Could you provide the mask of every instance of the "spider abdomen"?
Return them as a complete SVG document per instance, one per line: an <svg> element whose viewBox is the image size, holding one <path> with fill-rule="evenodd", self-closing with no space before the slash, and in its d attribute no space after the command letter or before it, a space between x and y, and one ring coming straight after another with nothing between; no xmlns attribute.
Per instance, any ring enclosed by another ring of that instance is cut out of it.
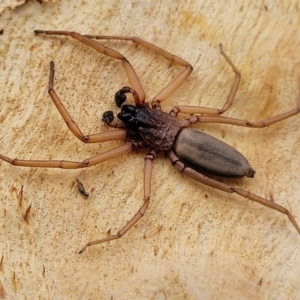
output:
<svg viewBox="0 0 300 300"><path fill-rule="evenodd" d="M190 129L182 129L179 133L173 146L173 150L181 161L187 166L197 171L213 175L230 178L238 178L244 176L253 177L255 172L251 167L245 157L238 151L227 144L211 136L199 131Z"/></svg>

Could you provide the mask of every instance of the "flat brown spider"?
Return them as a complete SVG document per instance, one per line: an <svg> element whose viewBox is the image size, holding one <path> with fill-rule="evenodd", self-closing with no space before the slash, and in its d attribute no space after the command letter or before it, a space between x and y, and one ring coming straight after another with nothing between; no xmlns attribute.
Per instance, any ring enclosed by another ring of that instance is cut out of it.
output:
<svg viewBox="0 0 300 300"><path fill-rule="evenodd" d="M285 208L273 202L242 189L233 187L209 177L204 174L235 178L246 176L253 177L255 173L243 155L225 143L199 131L187 128L191 125L200 122L209 123L220 123L257 128L268 126L299 113L300 109L300 96L296 108L289 111L261 121L253 122L220 116L232 105L241 77L240 73L224 52L220 43L220 52L236 74L234 83L226 102L221 109L180 105L172 108L169 114L161 111L160 103L165 100L178 89L191 73L193 69L188 62L150 43L135 37L81 35L75 32L61 31L50 31L36 30L35 34L65 35L76 39L99 52L110 57L120 60L126 72L131 87L125 87L116 93L115 102L122 110L117 116L122 122L122 126L115 122L112 111L103 112L103 120L108 126L116 128L105 132L88 135L83 134L62 103L54 90L54 63L50 62L49 94L62 117L73 134L84 143L93 143L117 140L127 140L123 145L79 162L60 160L28 160L12 159L0 154L0 158L13 165L19 166L74 169L92 166L139 148L151 148L145 157L144 174L144 203L133 217L117 234L98 240L87 243L78 253L82 253L87 247L104 242L120 238L137 222L142 218L148 207L150 199L152 167L152 162L160 150L164 150L177 170L202 183L228 193L236 193L243 197L254 201L287 215L299 234L300 230L299 226L289 211ZM100 44L92 39L104 39L129 40L162 56L173 63L185 67L182 72L154 97L150 105L145 102L145 94L137 74L129 62L123 55L116 51ZM132 93L136 106L122 104L126 101L126 93ZM192 115L180 123L175 119L179 112Z"/></svg>

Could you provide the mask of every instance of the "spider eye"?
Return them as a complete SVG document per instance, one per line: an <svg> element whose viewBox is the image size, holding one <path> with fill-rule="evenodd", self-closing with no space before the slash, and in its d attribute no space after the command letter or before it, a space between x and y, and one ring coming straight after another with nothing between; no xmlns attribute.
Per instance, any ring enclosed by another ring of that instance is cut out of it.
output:
<svg viewBox="0 0 300 300"><path fill-rule="evenodd" d="M111 111L108 111L104 112L102 116L102 120L104 123L109 124L113 122L114 118L113 112Z"/></svg>

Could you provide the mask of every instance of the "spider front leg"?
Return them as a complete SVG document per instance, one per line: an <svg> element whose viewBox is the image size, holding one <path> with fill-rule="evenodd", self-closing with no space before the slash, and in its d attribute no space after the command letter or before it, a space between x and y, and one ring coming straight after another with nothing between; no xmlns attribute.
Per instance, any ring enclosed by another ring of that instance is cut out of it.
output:
<svg viewBox="0 0 300 300"><path fill-rule="evenodd" d="M152 167L152 163L158 153L154 150L150 150L145 157L144 172L144 202L143 204L138 211L128 223L119 231L114 235L112 235L102 239L89 242L79 251L79 254L83 253L86 249L88 247L101 243L121 238L123 235L143 217L148 207L150 199L151 185Z"/></svg>
<svg viewBox="0 0 300 300"><path fill-rule="evenodd" d="M124 68L130 83L133 89L137 92L142 104L145 100L145 93L138 77L134 69L128 60L120 53L110 48L106 47L95 41L86 36L84 36L75 32L65 31L56 31L38 30L34 30L35 34L40 35L38 34L59 35L68 36L73 38L88 46L105 55L112 58L120 60Z"/></svg>
<svg viewBox="0 0 300 300"><path fill-rule="evenodd" d="M239 188L232 187L224 183L218 181L214 179L208 177L190 168L185 166L176 155L173 151L169 151L168 155L172 163L178 171L185 175L208 186L224 191L228 193L236 193L244 198L249 199L256 202L268 207L281 213L286 215L297 231L300 236L300 228L294 217L292 215L286 208L279 205L273 202L261 197L250 192Z"/></svg>
<svg viewBox="0 0 300 300"><path fill-rule="evenodd" d="M137 45L139 45L163 57L172 63L184 67L184 70L176 77L164 88L153 98L151 104L153 108L160 109L160 102L165 100L178 89L191 73L193 71L193 67L186 61L179 57L168 52L157 46L142 39L136 37L118 36L105 36L89 35L85 35L85 37L97 39L118 40L122 40L131 41Z"/></svg>

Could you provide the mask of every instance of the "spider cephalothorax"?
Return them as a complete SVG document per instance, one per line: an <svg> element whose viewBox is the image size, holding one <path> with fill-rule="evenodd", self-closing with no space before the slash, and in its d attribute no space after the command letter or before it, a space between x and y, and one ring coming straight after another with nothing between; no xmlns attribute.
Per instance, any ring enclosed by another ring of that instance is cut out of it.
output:
<svg viewBox="0 0 300 300"><path fill-rule="evenodd" d="M150 147L156 150L170 150L174 143L176 137L181 128L180 123L171 115L160 110L152 109L147 104L143 104L138 107L131 105L121 105L121 111L117 115L118 119L121 120L124 127L127 131L127 137L132 140L137 144L142 140L143 147ZM114 119L112 111L104 112L102 119L107 125L115 127L121 127L123 126L111 125ZM120 91L129 89L125 87ZM118 91L117 95L123 94ZM115 103L119 103L117 99Z"/></svg>

